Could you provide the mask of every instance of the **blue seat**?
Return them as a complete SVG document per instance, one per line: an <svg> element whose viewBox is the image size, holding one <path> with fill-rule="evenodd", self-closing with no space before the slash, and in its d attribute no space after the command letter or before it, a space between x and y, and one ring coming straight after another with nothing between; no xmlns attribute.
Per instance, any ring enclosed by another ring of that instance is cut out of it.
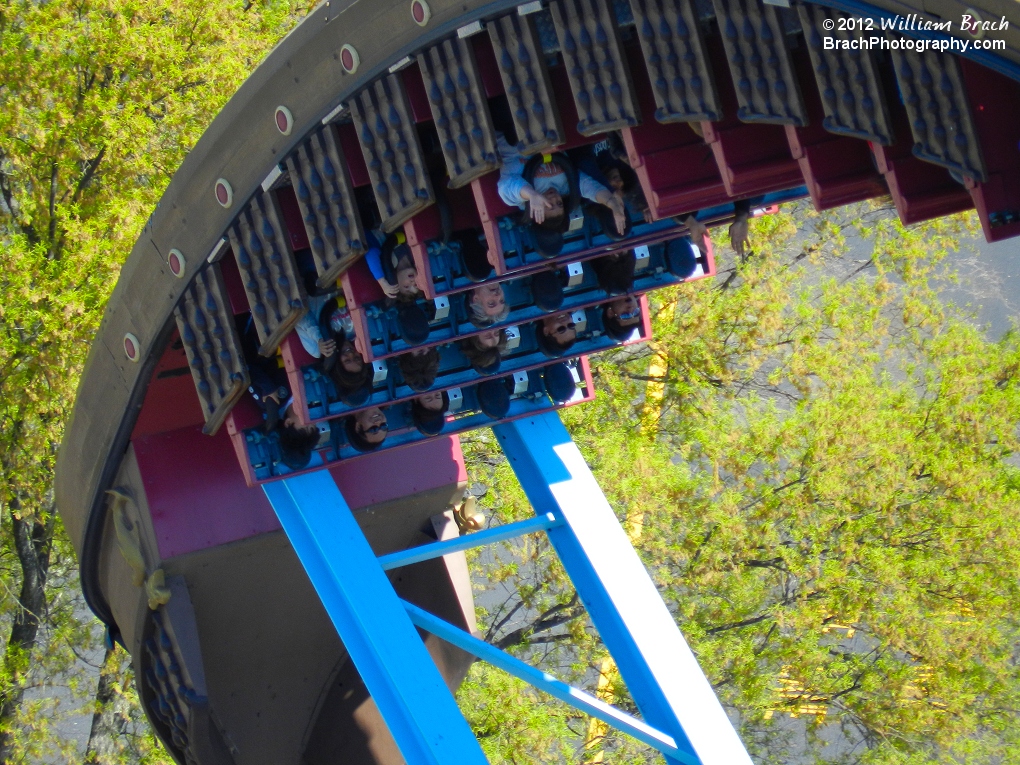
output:
<svg viewBox="0 0 1020 765"><path fill-rule="evenodd" d="M516 381L512 372L495 378L506 380L510 397L509 408L504 417L494 420L482 412L477 393L478 379L473 384L453 389L457 392L457 408L447 412L444 429L438 435L426 436L419 432L413 424L410 401L387 402L386 413L388 428L387 439L375 450L365 453L355 450L348 442L345 430L346 415L332 418L319 426L322 434L319 447L313 452L309 465L299 471L290 470L282 461L279 444L275 435L266 436L258 426L244 431L244 444L255 481L259 483L330 466L342 460L357 458L423 441L462 433L479 428L584 402L592 399L595 392L585 359L573 359L567 362L577 387L570 400L557 403L547 393L541 367L527 370ZM549 359L544 359L545 367L550 365Z"/></svg>

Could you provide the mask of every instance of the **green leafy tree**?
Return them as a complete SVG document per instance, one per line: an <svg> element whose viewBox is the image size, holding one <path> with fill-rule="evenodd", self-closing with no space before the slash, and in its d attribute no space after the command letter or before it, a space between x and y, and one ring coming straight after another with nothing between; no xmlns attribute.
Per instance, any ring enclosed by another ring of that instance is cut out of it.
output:
<svg viewBox="0 0 1020 765"><path fill-rule="evenodd" d="M106 0L0 0L0 302L0 552L5 595L0 606L3 645L0 669L0 764L38 758L55 745L50 724L54 702L42 689L58 681L95 642L95 626L82 622L73 554L54 511L51 484L56 451L73 402L78 377L121 265L173 172L215 114L294 19L294 9L284 0L267 3Z"/></svg>
<svg viewBox="0 0 1020 765"><path fill-rule="evenodd" d="M757 253L723 270L719 277L652 296L656 335L665 370L662 406L644 407L651 349L596 360L597 402L563 412L565 420L621 519L642 520L636 545L725 706L739 715L741 733L758 762L786 762L791 756L850 763L997 763L1020 759L1015 721L1020 707L1020 673L1016 665L1020 503L1020 475L1014 465L1020 409L1020 339L1014 332L993 343L968 316L940 301L936 286L952 275L947 257L974 225L966 216L904 229L883 210L865 205L819 215L804 210L757 220L751 237ZM551 654L529 637L528 622L573 595L542 541L477 560L490 586L525 586L517 651L594 692L603 651L583 618L557 632L588 635L585 641L563 638ZM526 738L513 729L512 698L528 704L529 696L501 686L500 733L486 746L494 762L527 762L529 741L538 760L585 763L598 755L582 746L589 729L574 718L572 739L557 724L569 711L550 703L545 722ZM505 523L529 511L504 462L489 457L473 461L473 477L489 485L493 517ZM478 670L461 693L477 730L486 730L492 710L483 704L491 673ZM658 754L611 734L595 743L612 763L660 762ZM533 576L548 582L536 600ZM499 614L485 612L481 623L492 624ZM616 702L632 707L621 687Z"/></svg>
<svg viewBox="0 0 1020 765"><path fill-rule="evenodd" d="M120 648L106 649L95 693L92 718L87 746L83 761L87 765L111 765L122 763L136 765L168 765L170 759L156 739L150 725L142 712L136 692L130 656Z"/></svg>

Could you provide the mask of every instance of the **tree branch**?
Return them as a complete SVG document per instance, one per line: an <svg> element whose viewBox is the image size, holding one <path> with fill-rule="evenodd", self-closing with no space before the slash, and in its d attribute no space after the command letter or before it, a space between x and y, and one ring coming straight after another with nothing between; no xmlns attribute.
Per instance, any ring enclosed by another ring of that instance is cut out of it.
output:
<svg viewBox="0 0 1020 765"><path fill-rule="evenodd" d="M774 617L770 614L763 614L756 617L726 624L706 630L706 634L716 634L734 629L738 629L760 623Z"/></svg>
<svg viewBox="0 0 1020 765"><path fill-rule="evenodd" d="M98 168L106 152L106 147L104 144L100 149L96 156L85 162L85 170L82 176L79 180L71 199L72 204L76 204L82 193L87 189L95 175Z"/></svg>

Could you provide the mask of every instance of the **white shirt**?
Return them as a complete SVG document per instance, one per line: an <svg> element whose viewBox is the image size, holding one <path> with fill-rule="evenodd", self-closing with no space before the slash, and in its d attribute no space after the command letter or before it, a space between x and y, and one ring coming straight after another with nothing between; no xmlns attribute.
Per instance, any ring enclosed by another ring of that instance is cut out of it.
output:
<svg viewBox="0 0 1020 765"><path fill-rule="evenodd" d="M515 148L511 147L502 133L497 132L497 148L500 153L502 164L497 189L502 199L506 204L523 208L526 201L520 192L530 185L522 176L526 159ZM551 188L556 188L565 198L570 196L569 182L565 172L547 175L536 172L534 187L540 194ZM605 187L583 172L579 172L579 189L581 196L593 202L598 202L597 195L602 191L608 191Z"/></svg>

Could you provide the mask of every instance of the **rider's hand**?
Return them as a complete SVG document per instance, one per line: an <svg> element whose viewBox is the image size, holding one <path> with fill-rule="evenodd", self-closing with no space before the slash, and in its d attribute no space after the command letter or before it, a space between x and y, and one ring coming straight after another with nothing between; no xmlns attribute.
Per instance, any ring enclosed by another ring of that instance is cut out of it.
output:
<svg viewBox="0 0 1020 765"><path fill-rule="evenodd" d="M597 202L607 207L613 212L614 220L618 233L622 236L624 235L626 226L626 213L625 206L620 196L617 195L607 189L603 188L598 191L595 198Z"/></svg>
<svg viewBox="0 0 1020 765"><path fill-rule="evenodd" d="M606 204L613 213L614 219L618 233L622 236L625 234L626 224L626 213L624 203L616 196L612 194Z"/></svg>
<svg viewBox="0 0 1020 765"><path fill-rule="evenodd" d="M748 219L743 217L739 217L729 226L729 233L733 250L739 255L743 255L748 246L748 240L749 230Z"/></svg>
<svg viewBox="0 0 1020 765"><path fill-rule="evenodd" d="M707 253L707 242L709 236L707 227L692 215L690 215L682 222L687 226L691 240L699 249L703 253Z"/></svg>
<svg viewBox="0 0 1020 765"><path fill-rule="evenodd" d="M544 222L547 211L552 208L551 203L541 194L531 187L528 187L521 191L523 197L529 202L530 212L532 218L536 223L540 224Z"/></svg>
<svg viewBox="0 0 1020 765"><path fill-rule="evenodd" d="M385 278L377 279L377 281L387 298L396 298L398 291L398 287L388 282Z"/></svg>
<svg viewBox="0 0 1020 765"><path fill-rule="evenodd" d="M323 357L328 357L332 355L336 352L336 342L332 339L327 340L318 340L318 346L320 353Z"/></svg>

